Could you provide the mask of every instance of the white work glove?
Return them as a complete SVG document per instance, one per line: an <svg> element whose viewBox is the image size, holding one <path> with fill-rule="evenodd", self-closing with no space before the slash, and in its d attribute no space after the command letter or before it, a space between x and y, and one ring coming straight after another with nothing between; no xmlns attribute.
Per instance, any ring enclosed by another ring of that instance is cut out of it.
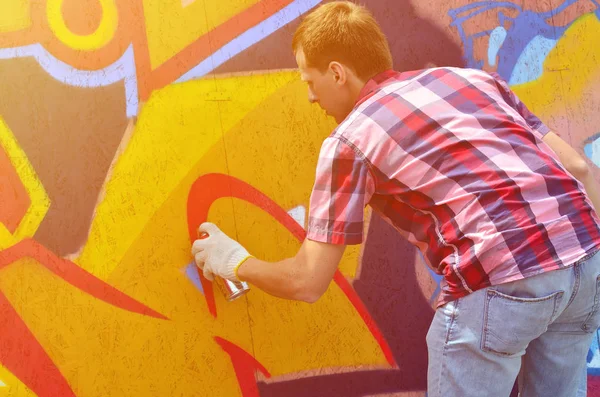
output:
<svg viewBox="0 0 600 397"><path fill-rule="evenodd" d="M197 266L203 270L204 277L212 282L214 275L234 281L239 281L237 274L237 268L249 258L252 257L244 247L221 231L214 223L204 223L198 228L199 234L208 232L208 237L194 241L192 248L192 253Z"/></svg>

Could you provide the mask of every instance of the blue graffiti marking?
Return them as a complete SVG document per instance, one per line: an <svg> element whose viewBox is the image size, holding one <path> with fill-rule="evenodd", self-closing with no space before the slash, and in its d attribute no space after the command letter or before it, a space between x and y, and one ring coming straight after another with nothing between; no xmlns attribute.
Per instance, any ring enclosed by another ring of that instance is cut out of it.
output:
<svg viewBox="0 0 600 397"><path fill-rule="evenodd" d="M417 250L418 255L420 256L421 260L424 264L430 275L436 284L436 288L429 298L429 303L432 304L436 299L441 291L441 283L443 279L443 276L436 273L434 271L431 267L427 265L427 260L426 262L425 258L420 250Z"/></svg>
<svg viewBox="0 0 600 397"><path fill-rule="evenodd" d="M187 277L198 290L202 293L204 293L199 274L198 270L194 262L190 262L186 267L182 269L184 273Z"/></svg>
<svg viewBox="0 0 600 397"><path fill-rule="evenodd" d="M287 24L293 21L319 4L323 0L295 0L273 15L264 20L257 25L249 29L226 44L179 78L176 82L183 82L203 77L224 63L248 48L262 40Z"/></svg>
<svg viewBox="0 0 600 397"><path fill-rule="evenodd" d="M496 66L496 58L499 51L507 36L507 30L503 27L499 26L491 31L490 36L488 47L488 63L492 66Z"/></svg>
<svg viewBox="0 0 600 397"><path fill-rule="evenodd" d="M474 53L474 39L488 35L494 30L488 30L476 33L472 35L467 35L463 27L463 23L478 15L493 9L502 8L514 9L522 13L521 7L515 4L508 2L500 2L482 1L480 2L471 3L456 9L451 9L448 13L452 20L450 26L456 26L464 46L465 61L469 67L476 68L483 68L483 62L475 60ZM504 26L505 22L508 18L500 11L498 17L500 26Z"/></svg>
<svg viewBox="0 0 600 397"><path fill-rule="evenodd" d="M509 85L521 84L538 79L543 73L543 64L547 56L555 46L558 40L549 39L540 35L537 35L529 42L515 63L512 73L509 80Z"/></svg>
<svg viewBox="0 0 600 397"><path fill-rule="evenodd" d="M599 339L598 330L594 336L589 352L588 350L587 363L587 374L595 376L600 376L600 360Z"/></svg>
<svg viewBox="0 0 600 397"><path fill-rule="evenodd" d="M497 58L497 72L511 84L519 84L534 80L540 77L544 60L553 48L558 40L571 25L572 21L563 26L551 26L546 22L579 0L565 0L561 5L551 11L543 12L535 12L522 9L519 5L509 2L497 1L483 1L471 3L459 8L453 9L447 12L452 19L451 25L456 27L463 43L466 63L469 67L482 69L484 61L475 59L474 48L474 40L489 35L488 50L488 63L495 67ZM486 30L467 35L463 26L465 22L477 16L491 10L498 10L498 25L495 29ZM518 11L518 15L514 17L507 16L502 10ZM600 16L600 4L595 0L591 0L596 7L596 13Z"/></svg>
<svg viewBox="0 0 600 397"><path fill-rule="evenodd" d="M586 139L584 147L584 151L586 155L596 166L600 167L600 133Z"/></svg>

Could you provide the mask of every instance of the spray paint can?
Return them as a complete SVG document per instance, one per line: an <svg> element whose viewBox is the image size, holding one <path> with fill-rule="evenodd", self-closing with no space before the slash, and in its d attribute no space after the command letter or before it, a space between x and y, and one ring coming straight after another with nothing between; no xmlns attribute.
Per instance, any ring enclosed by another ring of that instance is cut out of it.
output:
<svg viewBox="0 0 600 397"><path fill-rule="evenodd" d="M230 302L242 296L247 293L250 289L249 285L245 282L239 281L233 281L226 279L220 277L215 275L213 283L217 285L217 286L225 296L226 300ZM209 237L209 234L205 232L198 232L198 239L204 239Z"/></svg>

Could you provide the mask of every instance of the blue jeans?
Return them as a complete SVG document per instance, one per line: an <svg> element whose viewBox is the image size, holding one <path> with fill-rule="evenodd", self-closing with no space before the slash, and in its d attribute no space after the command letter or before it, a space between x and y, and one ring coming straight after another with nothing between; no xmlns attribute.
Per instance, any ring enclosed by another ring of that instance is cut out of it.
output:
<svg viewBox="0 0 600 397"><path fill-rule="evenodd" d="M600 255L593 255L568 268L542 274L522 280L485 288L438 308L436 312L427 336L429 364L428 371L428 397L455 397L509 396L518 375L520 396L526 397L537 396L572 397L576 395L586 363L586 356L594 334L600 325Z"/></svg>

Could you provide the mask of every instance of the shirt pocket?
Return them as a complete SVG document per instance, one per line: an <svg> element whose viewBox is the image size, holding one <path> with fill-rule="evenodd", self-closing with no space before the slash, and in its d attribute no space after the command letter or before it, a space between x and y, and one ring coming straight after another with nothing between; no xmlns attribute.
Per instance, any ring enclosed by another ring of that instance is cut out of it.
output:
<svg viewBox="0 0 600 397"><path fill-rule="evenodd" d="M511 296L492 289L488 289L485 303L481 347L483 351L502 356L509 356L522 355L530 342L546 331L555 314L564 294L563 291L558 291L546 296L541 297L527 298Z"/></svg>

